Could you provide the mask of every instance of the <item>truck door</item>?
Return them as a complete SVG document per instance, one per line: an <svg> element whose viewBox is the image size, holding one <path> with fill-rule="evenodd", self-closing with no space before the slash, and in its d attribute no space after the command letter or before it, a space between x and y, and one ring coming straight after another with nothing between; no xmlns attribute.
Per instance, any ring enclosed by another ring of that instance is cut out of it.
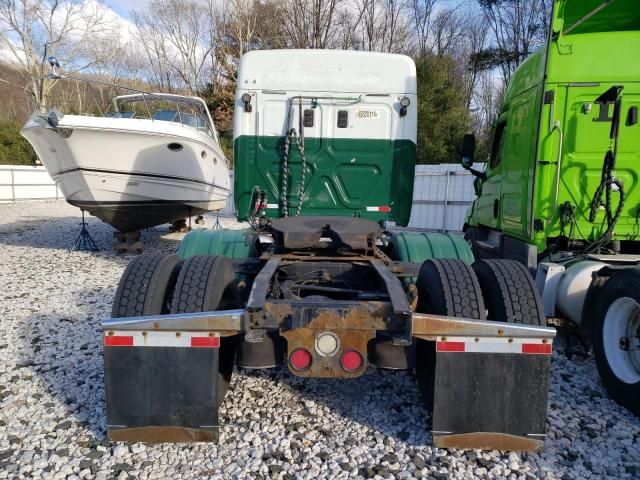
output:
<svg viewBox="0 0 640 480"><path fill-rule="evenodd" d="M506 135L507 137L507 125L506 114L499 118L494 131L490 156L486 171L487 178L483 182L481 188L481 193L477 200L474 214L479 224L495 229L500 228L500 198L503 168L502 161Z"/></svg>
<svg viewBox="0 0 640 480"><path fill-rule="evenodd" d="M500 210L502 230L510 236L518 238L528 238L531 210L530 199L532 195L535 163L533 158L535 147L538 116L534 113L539 109L538 88L532 88L516 96L510 103L508 133L503 149L502 158L502 179L500 197Z"/></svg>
<svg viewBox="0 0 640 480"><path fill-rule="evenodd" d="M311 99L302 99L292 98L283 92L269 93L262 91L261 112L262 116L259 127L256 171L252 175L259 175L258 185L267 186L270 199L268 203L270 214L275 215L286 201L287 208L292 210L291 214L295 213L300 201L299 194L301 190L307 201L306 207L310 206L308 200L312 196L309 188L314 182L314 174L316 170L318 153L324 148L323 121L323 109L321 105L312 105ZM286 165L287 178L284 183L282 178L285 167L285 139L289 128L294 128L299 139L301 132L304 137L304 163L298 145L298 140L290 139ZM304 189L300 185L304 178Z"/></svg>

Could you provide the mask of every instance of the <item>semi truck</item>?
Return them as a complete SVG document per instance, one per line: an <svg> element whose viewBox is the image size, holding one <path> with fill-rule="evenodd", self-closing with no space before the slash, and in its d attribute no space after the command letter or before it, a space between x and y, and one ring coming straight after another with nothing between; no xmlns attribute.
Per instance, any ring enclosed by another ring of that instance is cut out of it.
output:
<svg viewBox="0 0 640 480"><path fill-rule="evenodd" d="M545 441L550 362L555 329L546 326L541 301L527 268L514 260L476 261L462 235L416 232L404 229L410 218L416 157L417 108L415 63L408 57L394 54L320 50L279 50L247 52L240 61L234 117L234 197L238 220L249 226L239 230L194 230L186 235L175 254L144 254L132 260L125 269L114 297L112 318L104 320L104 366L108 438L123 441L219 441L219 408L235 370L285 368L294 376L344 382L364 374L370 367L413 371L430 412L434 445L444 447L539 451ZM517 292L498 298L484 293L502 283L517 287Z"/></svg>
<svg viewBox="0 0 640 480"><path fill-rule="evenodd" d="M612 398L640 416L640 128L637 121L640 102L640 65L637 61L637 50L640 45L640 9L634 0L557 0L554 5L549 38L546 47L531 55L519 68L509 82L501 109L493 128L490 153L485 172L472 169L475 141L472 135L465 136L462 164L476 175L475 185L477 196L468 213L465 226L466 238L472 246L475 257L486 260L491 269L502 268L489 259L513 259L527 267L533 275L542 298L544 313L551 324L567 327L590 339L602 383Z"/></svg>

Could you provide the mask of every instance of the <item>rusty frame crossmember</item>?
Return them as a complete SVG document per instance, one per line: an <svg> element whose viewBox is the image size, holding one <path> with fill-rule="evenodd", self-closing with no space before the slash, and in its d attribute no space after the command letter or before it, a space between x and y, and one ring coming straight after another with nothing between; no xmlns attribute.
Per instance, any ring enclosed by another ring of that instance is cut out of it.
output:
<svg viewBox="0 0 640 480"><path fill-rule="evenodd" d="M402 345L410 344L413 337L429 340L436 340L440 337L461 337L530 338L554 339L555 329L551 328L418 313L412 311L403 287L395 271L380 260L367 257L348 258L347 261L358 261L371 265L383 282L389 297L389 301L349 301L334 300L329 303L322 301L292 301L267 299L271 280L281 263L287 261L300 261L301 257L293 255L273 256L269 257L256 276L245 309L240 309L209 312L106 319L102 322L103 330L108 331L119 330L176 331L208 332L222 336L244 334L247 341L260 341L267 331L278 329L282 334L294 330L306 328L316 328L384 331L392 335L395 344ZM314 257L315 261L346 261L340 257Z"/></svg>
<svg viewBox="0 0 640 480"><path fill-rule="evenodd" d="M106 334L110 331L157 331L214 333L223 336L236 335L247 331L252 317L250 312L244 309L222 311L121 318L111 318L102 321L102 327ZM556 333L554 328L523 325L436 315L412 312L411 316L412 336L433 341L444 338L451 340L457 337L484 337L514 339L523 338L540 338L552 341ZM388 310L377 309L377 313ZM377 305L375 301L369 304Z"/></svg>

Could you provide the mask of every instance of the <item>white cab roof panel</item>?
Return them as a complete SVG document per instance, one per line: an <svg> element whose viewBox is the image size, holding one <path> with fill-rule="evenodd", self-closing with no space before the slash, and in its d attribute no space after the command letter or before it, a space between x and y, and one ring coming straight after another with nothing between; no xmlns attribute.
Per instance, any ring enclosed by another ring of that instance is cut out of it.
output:
<svg viewBox="0 0 640 480"><path fill-rule="evenodd" d="M365 94L416 94L416 74L415 65L412 59L403 55L372 52L333 50L308 50L263 50L248 52L242 57L239 71L238 90L261 90L333 92Z"/></svg>

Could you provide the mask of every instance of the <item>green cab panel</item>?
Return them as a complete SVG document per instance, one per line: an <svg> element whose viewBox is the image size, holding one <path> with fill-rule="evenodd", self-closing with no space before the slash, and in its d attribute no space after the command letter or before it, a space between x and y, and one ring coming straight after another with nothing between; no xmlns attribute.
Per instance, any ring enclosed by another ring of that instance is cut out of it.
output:
<svg viewBox="0 0 640 480"><path fill-rule="evenodd" d="M405 227L410 219L415 170L418 108L415 64L409 56L386 53L322 49L252 50L242 56L239 67L234 115L234 198L238 221L245 221L255 216L270 219L291 216L334 216L357 217L379 222L390 221Z"/></svg>
<svg viewBox="0 0 640 480"><path fill-rule="evenodd" d="M195 229L188 233L182 241L176 253L184 259L197 255L222 255L232 259L241 259L253 257L256 253L255 242L255 235L252 231L247 229L239 230L233 230L221 229L217 230Z"/></svg>
<svg viewBox="0 0 640 480"><path fill-rule="evenodd" d="M590 221L591 203L602 179L603 162L609 148L615 148L610 138L614 102L599 103L598 99L614 87L621 89L621 118L614 175L624 186L624 202L612 238L623 241L640 241L639 215L640 195L640 124L637 117L640 106L640 63L636 60L640 39L640 9L637 0L555 0L550 42L523 62L510 80L494 131L486 171L487 179L479 184L480 194L470 209L467 222L469 226L499 231L510 237L535 245L540 253L547 248L549 240L564 235L572 240L595 241L607 230L606 212L600 207L594 220ZM618 207L620 195L615 189L611 194L613 211Z"/></svg>
<svg viewBox="0 0 640 480"><path fill-rule="evenodd" d="M393 231L389 243L389 254L392 259L400 261L421 264L426 260L431 259L459 259L469 264L473 263L475 259L471 249L469 245L461 234L426 232L400 231ZM417 280L413 277L408 278L409 283L413 283Z"/></svg>
<svg viewBox="0 0 640 480"><path fill-rule="evenodd" d="M311 138L305 139L305 177L303 200L300 215L353 216L375 221L390 220L401 226L406 226L410 219L416 158L416 145L412 140L325 138ZM284 137L257 137L244 135L236 138L234 145L235 166L234 179L234 199L239 221L245 221L251 213L255 188L267 192L267 204L266 215L272 219L282 216L282 202L281 193L284 151ZM291 145L288 160L288 176L286 198L290 215L295 214L299 200L298 195L302 178L302 160L299 150Z"/></svg>

